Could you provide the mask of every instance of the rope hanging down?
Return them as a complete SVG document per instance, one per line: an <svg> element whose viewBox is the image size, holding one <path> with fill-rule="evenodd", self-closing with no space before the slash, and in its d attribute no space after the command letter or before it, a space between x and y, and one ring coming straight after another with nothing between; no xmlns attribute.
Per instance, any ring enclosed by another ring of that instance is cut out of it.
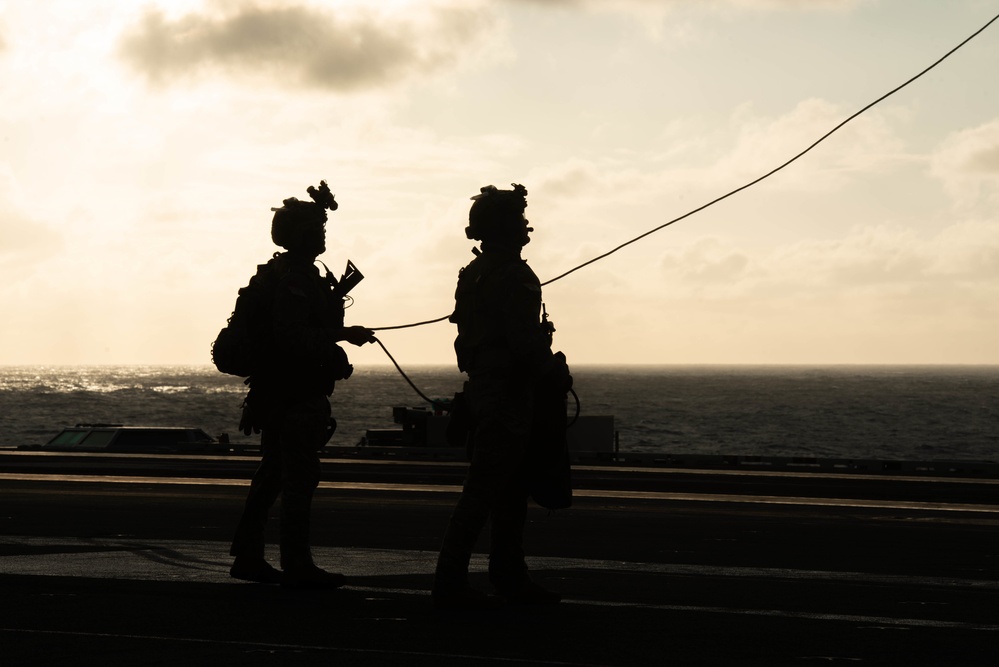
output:
<svg viewBox="0 0 999 667"><path fill-rule="evenodd" d="M414 391L426 402L435 407L442 403L431 399L418 388L400 366L382 342L377 338L372 339L379 345L391 361L400 374ZM573 417L567 424L567 428L575 423L580 414L580 404L579 397L571 387L568 392L572 395L575 401L575 413Z"/></svg>
<svg viewBox="0 0 999 667"><path fill-rule="evenodd" d="M375 343L376 341L391 361L397 370L410 386L423 400L432 405L437 404L434 400L425 395L412 381L399 365L383 343L377 338L373 338Z"/></svg>
<svg viewBox="0 0 999 667"><path fill-rule="evenodd" d="M689 217L746 189L751 187L775 174L799 159L847 124L873 107L906 87L936 67L999 19L998 14L984 25L923 70L900 85L876 99L848 117L796 155L775 168L751 181L688 212L625 242L606 252L552 278L542 283L542 286L553 283L567 276L665 228ZM373 328L377 331L384 330L410 328L439 322L447 319L451 314L434 319L410 324Z"/></svg>

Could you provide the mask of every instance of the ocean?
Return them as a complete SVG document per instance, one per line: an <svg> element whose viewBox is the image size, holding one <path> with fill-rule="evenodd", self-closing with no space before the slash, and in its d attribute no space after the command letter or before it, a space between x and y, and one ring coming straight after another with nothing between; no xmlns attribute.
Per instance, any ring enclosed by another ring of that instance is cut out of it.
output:
<svg viewBox="0 0 999 667"><path fill-rule="evenodd" d="M639 367L581 366L572 368L582 415L613 415L621 451L681 455L708 454L902 460L999 460L999 366L657 366ZM207 366L0 367L0 446L43 444L64 427L86 422L200 427L213 436L226 432L234 442L252 441L236 431L245 388L239 378L224 375ZM356 445L367 429L394 427L391 407L425 405L393 367L356 368L353 377L338 385L332 401L339 426L332 445ZM449 398L461 388L462 376L452 367L423 366L405 369L415 384L430 398Z"/></svg>

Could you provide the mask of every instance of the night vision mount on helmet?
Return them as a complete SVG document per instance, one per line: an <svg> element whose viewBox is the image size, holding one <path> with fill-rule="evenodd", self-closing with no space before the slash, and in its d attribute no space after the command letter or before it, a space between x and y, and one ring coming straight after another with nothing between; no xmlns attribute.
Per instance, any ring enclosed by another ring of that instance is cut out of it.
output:
<svg viewBox="0 0 999 667"><path fill-rule="evenodd" d="M274 213L271 228L271 235L273 242L277 245L287 248L293 242L303 225L327 221L327 210L336 211L339 206L324 179L318 188L310 185L306 190L313 201L309 202L292 197L283 200L282 207L275 207L271 209Z"/></svg>
<svg viewBox="0 0 999 667"><path fill-rule="evenodd" d="M307 192L316 204L331 211L336 211L338 208L338 204L335 200L335 196L331 192L326 181L322 180L318 189L312 186L307 187Z"/></svg>

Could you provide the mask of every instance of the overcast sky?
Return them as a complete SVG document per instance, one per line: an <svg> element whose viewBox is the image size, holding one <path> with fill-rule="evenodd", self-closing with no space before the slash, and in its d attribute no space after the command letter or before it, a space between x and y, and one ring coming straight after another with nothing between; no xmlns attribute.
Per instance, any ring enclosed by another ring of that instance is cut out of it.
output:
<svg viewBox="0 0 999 667"><path fill-rule="evenodd" d="M463 233L471 197L485 184L524 183L535 237L523 254L544 281L756 178L799 152L848 116L924 68L999 13L995 0L445 0L430 2L36 0L0 3L0 364L209 363L209 345L232 309L236 291L276 249L269 240L270 208L325 178L341 203L329 224L326 263L339 274L349 257L364 274L347 322L379 328L435 318L451 312L457 270L473 257ZM999 22L929 74L857 119L778 175L544 288L547 309L557 327L556 344L573 363L999 363ZM453 325L444 323L378 334L401 364L453 363ZM349 349L354 364L386 364L380 348Z"/></svg>

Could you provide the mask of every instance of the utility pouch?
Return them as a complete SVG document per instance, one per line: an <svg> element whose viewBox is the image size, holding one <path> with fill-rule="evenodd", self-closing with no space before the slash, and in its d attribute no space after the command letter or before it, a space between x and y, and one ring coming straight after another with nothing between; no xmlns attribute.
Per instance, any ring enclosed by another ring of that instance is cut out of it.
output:
<svg viewBox="0 0 999 667"><path fill-rule="evenodd" d="M336 431L338 425L337 421L334 417L330 416L325 431L325 435L326 439L319 445L318 449L321 450L329 443Z"/></svg>
<svg viewBox="0 0 999 667"><path fill-rule="evenodd" d="M349 362L346 352L339 345L335 345L334 359L330 371L331 378L335 381L348 379L353 374L353 367Z"/></svg>
<svg viewBox="0 0 999 667"><path fill-rule="evenodd" d="M569 508L572 504L571 464L566 434L567 424L567 396L561 388L541 386L536 394L534 414L526 458L526 481L529 494L538 505L551 510Z"/></svg>
<svg viewBox="0 0 999 667"><path fill-rule="evenodd" d="M465 448L470 461L471 458L471 446L472 418L470 408L464 392L456 392L451 402L448 424L445 435L448 446L458 448Z"/></svg>

